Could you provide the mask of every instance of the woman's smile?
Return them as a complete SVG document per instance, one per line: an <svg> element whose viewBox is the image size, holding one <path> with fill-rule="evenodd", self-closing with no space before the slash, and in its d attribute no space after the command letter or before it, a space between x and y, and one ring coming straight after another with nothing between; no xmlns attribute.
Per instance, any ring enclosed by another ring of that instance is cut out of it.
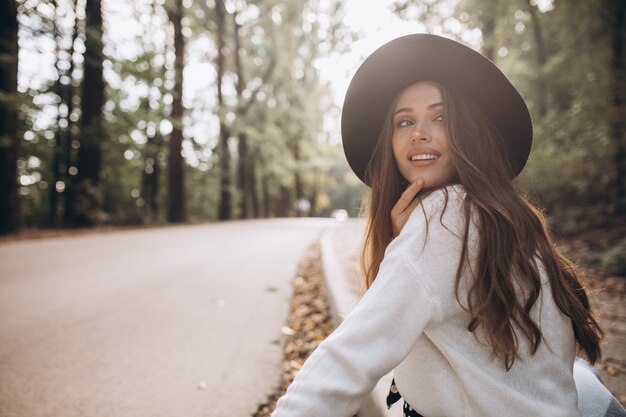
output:
<svg viewBox="0 0 626 417"><path fill-rule="evenodd" d="M422 167L431 165L442 156L438 151L431 149L418 149L409 152L407 159L410 161L412 166L418 167Z"/></svg>

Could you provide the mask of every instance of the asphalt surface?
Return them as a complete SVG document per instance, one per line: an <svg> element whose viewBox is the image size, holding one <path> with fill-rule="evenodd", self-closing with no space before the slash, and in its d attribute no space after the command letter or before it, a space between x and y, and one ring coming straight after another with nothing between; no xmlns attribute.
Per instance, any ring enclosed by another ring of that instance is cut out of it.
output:
<svg viewBox="0 0 626 417"><path fill-rule="evenodd" d="M335 225L332 219L284 219L187 226L0 243L0 416L54 417L91 416L211 417L250 416L278 384L282 354L281 331L288 310L291 291L289 283L306 248L318 238L321 231Z"/></svg>

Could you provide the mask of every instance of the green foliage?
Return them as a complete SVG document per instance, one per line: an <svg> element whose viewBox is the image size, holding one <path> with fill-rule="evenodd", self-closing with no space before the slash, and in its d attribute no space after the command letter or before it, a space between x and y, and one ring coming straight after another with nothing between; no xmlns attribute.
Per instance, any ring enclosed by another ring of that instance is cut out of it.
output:
<svg viewBox="0 0 626 417"><path fill-rule="evenodd" d="M257 216L288 215L298 192L315 202L316 211L323 214L337 206L345 206L350 195L360 192L358 183L344 180L347 170L338 144L331 145L322 133L323 113L329 110L330 91L320 83L314 61L325 54L344 49L353 36L342 23L343 10L342 1L303 0L284 2L273 0L227 3L225 56L224 107L217 106L215 81L217 28L213 2L185 2L183 29L186 45L185 65L192 75L184 83L201 82L197 89L184 88L185 114L181 120L171 117L174 82L174 50L169 12L174 2L141 0L123 4L107 3L103 45L105 82L104 131L108 132L102 143L102 167L99 184L92 184L94 201L75 201L77 207L97 203L85 213L94 224L121 224L163 223L169 194L167 187L168 143L172 128L182 128L186 200L189 218L194 221L215 220L220 199L220 157L232 158L230 175L234 217L242 216L243 191L238 180L241 162L240 137L246 137L253 166L251 171ZM18 163L22 221L31 227L63 224L66 196L76 172L77 150L80 145L80 99L86 35L91 29L84 20L83 2L73 11L71 2L44 2L38 6L26 0L20 7L22 26L20 38L31 42L22 46L28 53L58 59L55 67L39 74L29 72L22 88L28 90L20 104L25 123ZM231 134L228 156L218 154L219 120L223 120ZM47 47L37 52L28 46L43 42ZM205 80L198 77L199 67L205 68ZM243 80L238 86L238 70ZM234 43L238 32L240 45Z"/></svg>
<svg viewBox="0 0 626 417"><path fill-rule="evenodd" d="M56 186L51 176L50 168L54 143L54 135L47 131L33 128L37 115L47 107L43 103L39 104L33 100L33 96L41 93L32 90L29 94L20 94L21 102L20 108L24 119L26 131L19 131L23 138L18 149L17 173L18 183L18 193L20 198L21 222L29 227L36 227L45 226L47 222L46 216L49 206L49 189Z"/></svg>
<svg viewBox="0 0 626 417"><path fill-rule="evenodd" d="M610 273L622 276L626 276L626 238L624 238L614 246L610 249L602 256L601 263L601 267L606 270Z"/></svg>
<svg viewBox="0 0 626 417"><path fill-rule="evenodd" d="M190 219L215 220L220 199L220 157L232 158L230 173L234 217L242 216L245 192L238 177L243 160L240 138L245 137L250 157L252 185L258 216L288 214L298 194L312 201L315 213L326 216L333 208L345 208L356 215L363 188L347 169L340 146L331 142L322 130L325 114L337 113L326 85L321 85L315 60L331 52L345 50L354 36L343 24L343 2L335 1L300 0L289 2L270 0L226 4L224 106L217 106L215 81L217 27L212 2L188 2L185 9L186 68L196 73L203 64L205 77L189 97L184 97L186 112L181 121L170 117L173 92L173 43L167 11L171 4L144 0L109 8L104 40L106 94L102 173L102 211L92 213L99 222L118 224L163 222L168 193L167 182L168 141L172 126L183 128L187 203ZM457 2L398 0L395 10L406 19L420 19L430 30L462 39L475 39L476 32L487 31L486 22L495 22L489 43L497 63L526 97L534 121L535 139L529 163L518 181L521 187L548 209L555 226L570 233L615 222L616 171L614 156L619 144L611 132L615 115L612 106L613 81L610 30L612 3L592 1L542 3L543 9L526 0L503 1L461 0ZM69 166L61 158L59 185L54 178L55 157L68 131L74 139L79 137L81 70L86 28L79 9L74 20L57 17L72 14L68 4L47 2L36 10L30 1L20 4L22 28L19 38L30 41L23 48L47 39L49 52L60 51L55 75L23 86L19 104L25 124L18 162L22 218L27 225L50 225L51 188L59 188L57 225L63 216L63 187L71 180L77 147L70 147ZM219 120L223 120L230 132L228 156L218 154ZM111 32L124 20L138 29L122 36ZM72 115L62 115L68 93L75 103ZM185 81L199 82L197 75ZM67 72L71 63L75 72Z"/></svg>
<svg viewBox="0 0 626 417"><path fill-rule="evenodd" d="M528 101L534 121L535 137L532 154L521 181L525 188L550 211L556 225L565 230L576 231L587 227L600 226L612 221L610 203L607 198L615 170L612 162L613 144L609 136L610 110L610 37L602 28L605 24L602 6L593 0L574 3L556 3L553 9L538 15L547 54L545 64L538 68L536 57L536 40L531 36L528 12L513 11L518 20L502 26L502 31L521 22L525 29L516 34L518 47L505 46L510 52L498 62L509 73ZM539 104L542 96L546 103L545 114L540 114Z"/></svg>
<svg viewBox="0 0 626 417"><path fill-rule="evenodd" d="M617 87L624 90L626 86L615 85L615 70L612 65L612 21L618 2L602 2L594 0L585 0L574 2L539 2L540 6L529 0L499 1L475 0L459 0L455 2L398 0L396 6L398 14L404 18L427 19L434 30L459 39L474 30L484 34L486 22L491 18L496 25L489 42L482 36L483 53L487 47L493 48L495 62L507 75L519 90L529 106L534 126L534 141L530 159L518 182L527 193L547 209L555 226L564 231L579 232L587 228L623 222L623 215L616 211L614 195L623 193L624 185L619 190L618 172L614 157L618 147L626 141L626 134L619 138L610 132L616 114L612 95ZM440 13L451 5L456 4L454 13Z"/></svg>

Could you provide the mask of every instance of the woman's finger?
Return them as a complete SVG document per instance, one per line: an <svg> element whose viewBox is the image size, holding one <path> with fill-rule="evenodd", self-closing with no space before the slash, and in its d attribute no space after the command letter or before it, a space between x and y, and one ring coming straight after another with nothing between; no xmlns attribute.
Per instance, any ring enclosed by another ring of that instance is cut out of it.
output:
<svg viewBox="0 0 626 417"><path fill-rule="evenodd" d="M399 199L392 209L392 215L399 214L403 212L407 209L414 199L416 195L420 192L425 182L421 178L416 181L410 184L405 191L404 191Z"/></svg>
<svg viewBox="0 0 626 417"><path fill-rule="evenodd" d="M403 193L398 201L391 210L391 215L392 229L394 236L398 235L404 226L412 212L419 203L419 200L414 198L421 190L424 184L423 179L419 179L410 185Z"/></svg>

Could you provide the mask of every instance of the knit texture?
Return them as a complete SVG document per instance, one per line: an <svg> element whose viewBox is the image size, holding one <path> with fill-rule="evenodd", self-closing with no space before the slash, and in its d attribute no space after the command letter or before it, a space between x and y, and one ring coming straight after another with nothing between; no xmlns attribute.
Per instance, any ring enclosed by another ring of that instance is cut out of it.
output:
<svg viewBox="0 0 626 417"><path fill-rule="evenodd" d="M575 355L575 343L571 321L559 311L553 300L546 277L542 277L542 294L530 314L542 330L545 340L535 354L531 356L529 344L520 336L520 357L509 371L505 370L501 360L494 357L484 338L467 330L470 317L455 298L455 280L459 262L465 221L463 207L465 192L460 184L432 193L413 212L401 233L387 248L376 279L357 306L338 328L316 350L306 362L285 394L278 402L273 417L349 417L354 415L380 378L392 370L400 393L415 410L427 417L462 416L473 417L533 416L542 417L578 417L577 396L572 372ZM469 235L469 264L461 277L460 300L464 302L477 247L476 221L471 219Z"/></svg>

